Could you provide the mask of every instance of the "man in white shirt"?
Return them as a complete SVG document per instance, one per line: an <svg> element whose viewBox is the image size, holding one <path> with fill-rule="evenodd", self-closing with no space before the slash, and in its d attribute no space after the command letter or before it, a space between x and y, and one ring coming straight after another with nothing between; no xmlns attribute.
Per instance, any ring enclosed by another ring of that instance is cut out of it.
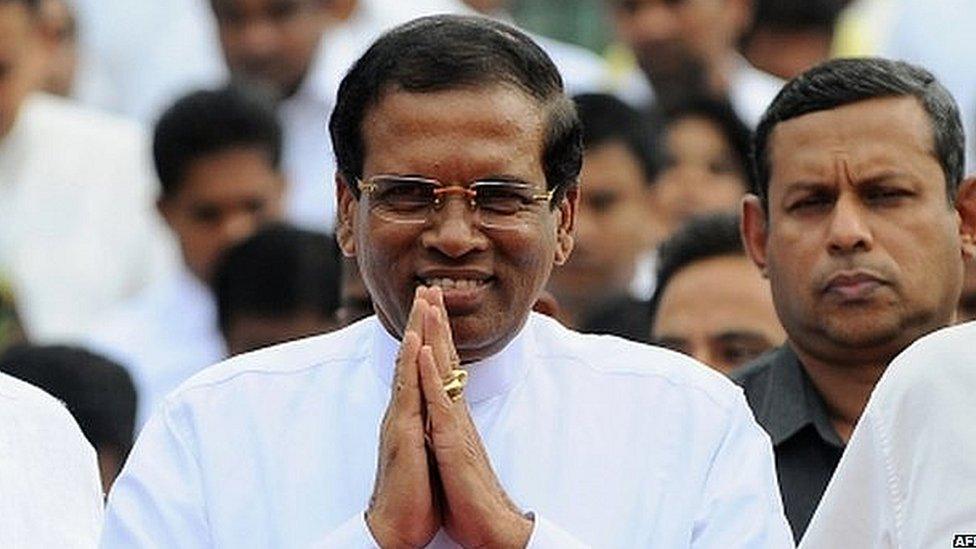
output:
<svg viewBox="0 0 976 549"><path fill-rule="evenodd" d="M102 518L102 497L95 452L69 413L60 402L37 388L0 373L0 547L45 547L88 548L97 544Z"/></svg>
<svg viewBox="0 0 976 549"><path fill-rule="evenodd" d="M170 396L147 425L110 498L103 547L413 546L788 547L793 543L778 498L769 441L752 418L741 393L720 376L677 354L613 338L578 334L530 311L553 266L568 258L579 194L576 184L581 162L580 124L554 65L541 50L518 30L487 19L443 16L413 21L384 36L356 64L342 83L330 128L338 161L339 241L344 253L355 257L378 314L337 332L243 355L200 374Z"/></svg>
<svg viewBox="0 0 976 549"><path fill-rule="evenodd" d="M973 420L976 415L976 355L972 343L976 334L976 322L940 330L917 341L893 361L875 389L800 546L811 549L840 547L887 548L973 547L976 543L976 426Z"/></svg>
<svg viewBox="0 0 976 549"><path fill-rule="evenodd" d="M47 65L48 47L42 36L37 4L26 0L0 2L0 270L10 282L27 337L39 343L79 339L93 319L120 300L132 295L172 264L172 250L151 207L156 187L148 163L148 140L141 129L126 122L83 109L70 102L36 92Z"/></svg>
<svg viewBox="0 0 976 549"><path fill-rule="evenodd" d="M751 18L751 2L747 0L612 0L618 38L632 50L639 68L621 80L617 87L621 97L641 108L652 101L665 109L677 101L698 96L729 100L742 120L752 127L757 125L762 114L784 82L751 66L736 50L736 43L748 26Z"/></svg>
<svg viewBox="0 0 976 549"><path fill-rule="evenodd" d="M162 188L158 209L179 242L183 261L180 270L162 279L103 318L88 335L88 344L125 366L130 371L139 393L137 426L142 424L163 396L204 367L226 357L224 343L218 329L216 303L208 285L221 252L254 233L264 222L280 220L284 178L280 173L281 133L271 101L246 89L234 86L212 91L200 91L184 97L163 114L155 129L154 156Z"/></svg>

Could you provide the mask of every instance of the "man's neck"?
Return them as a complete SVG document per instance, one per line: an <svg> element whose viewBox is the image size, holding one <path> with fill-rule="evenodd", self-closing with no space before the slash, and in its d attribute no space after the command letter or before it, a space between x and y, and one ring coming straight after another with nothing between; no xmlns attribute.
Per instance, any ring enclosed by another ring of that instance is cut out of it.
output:
<svg viewBox="0 0 976 549"><path fill-rule="evenodd" d="M854 428L866 405L870 395L892 357L887 355L857 363L839 363L819 358L805 351L791 342L790 344L799 358L801 365L807 373L817 391L823 399L828 417L838 435L845 443L849 440Z"/></svg>

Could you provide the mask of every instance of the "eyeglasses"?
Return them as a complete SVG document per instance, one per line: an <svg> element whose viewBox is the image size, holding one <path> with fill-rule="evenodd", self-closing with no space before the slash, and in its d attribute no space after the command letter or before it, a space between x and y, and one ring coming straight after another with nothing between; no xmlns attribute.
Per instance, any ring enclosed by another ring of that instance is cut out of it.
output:
<svg viewBox="0 0 976 549"><path fill-rule="evenodd" d="M556 189L542 192L536 187L527 183L489 180L476 181L467 187L445 185L434 179L413 176L383 175L374 176L358 182L358 189L369 198L370 211L386 221L408 224L425 224L430 220L432 212L443 206L446 195L457 194L466 198L470 209L474 211L480 225L489 228L508 229L525 225L538 210L538 203L551 201Z"/></svg>

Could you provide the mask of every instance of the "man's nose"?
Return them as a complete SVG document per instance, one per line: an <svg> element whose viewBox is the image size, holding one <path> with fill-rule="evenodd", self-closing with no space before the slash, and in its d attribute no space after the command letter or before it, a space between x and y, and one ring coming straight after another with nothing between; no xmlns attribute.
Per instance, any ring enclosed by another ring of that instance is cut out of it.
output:
<svg viewBox="0 0 976 549"><path fill-rule="evenodd" d="M867 217L868 213L856 197L851 193L844 193L837 199L829 220L827 240L828 251L832 254L842 255L858 252L866 252L872 248L873 240L871 229Z"/></svg>
<svg viewBox="0 0 976 549"><path fill-rule="evenodd" d="M442 205L439 209L431 210L428 224L423 233L421 241L425 248L435 249L452 258L458 258L472 252L485 250L488 246L488 239L479 226L478 213L470 208L468 198L459 196L444 196Z"/></svg>
<svg viewBox="0 0 976 549"><path fill-rule="evenodd" d="M256 18L246 22L241 29L240 40L242 48L249 56L264 57L274 50L277 39L277 31L273 23L264 18Z"/></svg>

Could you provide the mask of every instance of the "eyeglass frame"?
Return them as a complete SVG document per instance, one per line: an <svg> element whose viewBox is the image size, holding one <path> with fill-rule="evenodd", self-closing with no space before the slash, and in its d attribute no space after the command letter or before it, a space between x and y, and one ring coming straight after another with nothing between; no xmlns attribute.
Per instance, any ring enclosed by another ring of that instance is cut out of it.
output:
<svg viewBox="0 0 976 549"><path fill-rule="evenodd" d="M481 212L480 207L476 201L477 193L471 188L481 183L504 183L522 186L534 189L535 185L525 182L507 181L503 179L493 179L475 180L467 186L453 185L447 185L437 179L420 176L383 173L373 175L365 179L358 178L356 187L361 193L369 197L376 188L375 180L381 178L387 178L431 184L435 185L434 194L434 200L427 206L428 212L424 219L414 221L410 220L384 218L393 223L416 225L423 225L430 223L429 210L437 211L446 203L440 198L444 195L459 194L468 198L468 206L471 212ZM557 187L526 197L534 202L551 202L559 187ZM482 220L480 225L491 227Z"/></svg>

